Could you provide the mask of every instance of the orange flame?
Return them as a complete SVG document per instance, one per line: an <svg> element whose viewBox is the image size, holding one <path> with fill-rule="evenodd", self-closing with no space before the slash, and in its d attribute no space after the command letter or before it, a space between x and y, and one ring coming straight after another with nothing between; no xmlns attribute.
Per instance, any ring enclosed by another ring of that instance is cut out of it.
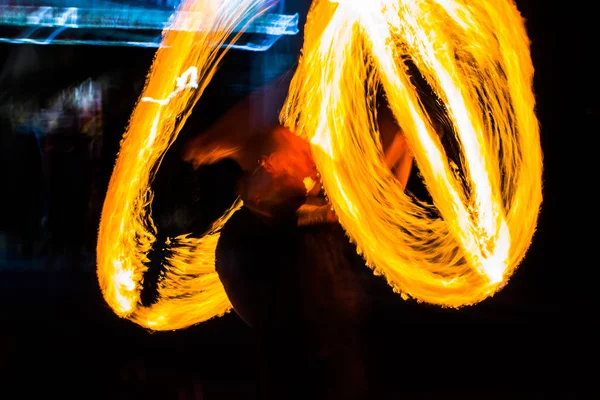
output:
<svg viewBox="0 0 600 400"><path fill-rule="evenodd" d="M281 115L282 123L311 142L326 192L339 217L340 222L374 271L383 274L402 296L444 306L457 307L476 303L499 291L520 263L532 240L542 199L542 158L532 85L533 70L524 23L512 0L486 2L459 0L348 0L337 4L324 0L315 0L308 15L303 55ZM221 228L241 205L239 200L200 240L186 235L169 240L172 256L166 262L166 272L159 286L159 302L147 308L140 305L139 295L146 262L156 234L150 211L152 196L149 186L162 158L175 139L225 53L219 49L237 25L265 11L264 0L188 0L179 11L198 11L197 29L165 31L164 46L158 50L140 103L136 106L114 170L103 209L98 242L98 277L105 299L117 314L153 330L179 329L225 313L232 307L214 269L214 252ZM384 163L377 127L372 116L375 81L381 81L395 118L404 131L434 204L423 204L405 193ZM404 62L409 57L446 108L461 150L463 169L453 167L412 84Z"/></svg>
<svg viewBox="0 0 600 400"><path fill-rule="evenodd" d="M336 4L323 0L316 0L311 9L306 28L305 46L301 63L290 88L287 104L281 115L282 121L322 151L313 151L326 191L343 226L375 272L385 275L390 285L404 296L435 304L454 307L480 302L504 285L524 256L533 236L542 199L542 158L532 85L533 69L524 22L511 0L484 2L461 0L391 0L347 1ZM377 81L381 81L395 118L405 133L434 204L420 204L404 192L385 165L378 144L379 133L371 115L375 96ZM461 150L462 172L453 168L412 83L404 61L407 57L415 64L440 101L444 103Z"/></svg>
<svg viewBox="0 0 600 400"><path fill-rule="evenodd" d="M104 298L117 314L152 330L170 330L183 328L223 314L232 308L215 271L214 255L221 228L242 202L236 202L228 213L216 222L205 236L199 239L184 235L170 239L170 249L173 254L166 262L166 272L159 284L159 300L150 307L142 307L140 303L141 282L146 269L147 255L155 241L156 229L152 219L150 208L153 196L149 187L165 153L176 138L192 109L216 71L219 62L227 51L221 47L239 24L250 22L266 10L265 0L244 0L232 1L210 0L198 1L188 0L182 4L171 29L164 32L163 45L157 52L140 101L133 112L111 179L103 208L97 247L97 273ZM193 20L184 17L187 12L195 12L200 18ZM183 23L186 30L175 30Z"/></svg>

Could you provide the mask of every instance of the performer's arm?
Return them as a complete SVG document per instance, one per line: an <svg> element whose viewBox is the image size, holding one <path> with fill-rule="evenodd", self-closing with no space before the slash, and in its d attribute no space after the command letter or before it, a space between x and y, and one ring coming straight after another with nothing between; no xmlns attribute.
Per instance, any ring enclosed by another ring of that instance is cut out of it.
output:
<svg viewBox="0 0 600 400"><path fill-rule="evenodd" d="M244 161L239 158L241 152L248 151L248 143L255 142L278 123L278 114L285 100L293 70L284 74L256 90L230 109L209 128L191 139L186 143L182 158L196 167L203 165L213 164L226 158L231 158L243 165ZM252 166L240 165L243 169L247 167L255 167L255 162Z"/></svg>
<svg viewBox="0 0 600 400"><path fill-rule="evenodd" d="M406 138L400 130L395 135L390 145L385 153L385 162L399 182L402 189L405 189L412 169L413 161L413 157L408 145Z"/></svg>
<svg viewBox="0 0 600 400"><path fill-rule="evenodd" d="M384 152L384 160L387 166L392 172L399 182L402 189L405 189L411 172L413 161L413 156L410 150L408 142L401 128L398 124L392 111L384 100L378 109L377 118L381 142Z"/></svg>
<svg viewBox="0 0 600 400"><path fill-rule="evenodd" d="M327 203L323 205L316 205L305 204L300 207L297 211L298 221L298 226L304 226L328 223L333 223L338 222L338 218L332 208L331 204Z"/></svg>

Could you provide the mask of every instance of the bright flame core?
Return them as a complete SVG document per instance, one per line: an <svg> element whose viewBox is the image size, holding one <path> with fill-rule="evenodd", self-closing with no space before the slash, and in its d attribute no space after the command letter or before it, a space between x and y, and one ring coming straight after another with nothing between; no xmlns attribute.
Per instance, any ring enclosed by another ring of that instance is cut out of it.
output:
<svg viewBox="0 0 600 400"><path fill-rule="evenodd" d="M425 302L454 307L476 303L491 295L505 284L525 254L534 233L542 197L541 183L542 159L532 86L533 69L524 22L511 0L485 2L458 0L347 1L339 4L318 0L313 3L306 29L305 46L300 66L291 84L287 104L281 115L283 123L312 142L316 161L327 193L344 228L374 271L383 274L396 291ZM383 162L373 110L379 81L398 123L407 138L434 204L425 206L403 191ZM461 151L462 171L453 168L409 75L405 59L412 61L445 108Z"/></svg>
<svg viewBox="0 0 600 400"><path fill-rule="evenodd" d="M343 227L373 270L382 274L402 296L444 306L457 307L482 301L503 286L522 260L533 236L542 199L542 158L532 85L533 70L524 23L512 0L481 1L453 0L350 0L336 4L323 0L315 0L308 15L303 55L281 115L281 122L312 143L314 156L327 193ZM201 15L193 32L167 31L123 140L104 205L97 248L99 282L106 300L116 313L152 330L181 329L227 312L231 306L215 271L214 256L220 230L241 204L240 200L200 239L185 235L170 239L168 245L173 255L165 261L166 272L159 284L159 301L149 307L141 307L139 294L149 252L157 234L150 213L152 195L149 186L161 162L214 73L226 50L219 49L237 27L264 12L273 2L262 0L188 0L181 5L180 12L196 12ZM381 87L385 92L388 102L411 147L434 204L423 204L405 193L384 163L374 111L375 92ZM405 67L404 60L409 58L443 104L461 150L461 169L452 165Z"/></svg>
<svg viewBox="0 0 600 400"><path fill-rule="evenodd" d="M150 208L153 195L149 187L165 153L176 138L192 109L216 71L218 64L228 49L220 49L237 27L264 13L273 2L265 0L208 0L198 1L188 0L180 6L174 25L185 23L192 31L167 30L164 34L163 45L157 52L141 98L132 115L128 130L123 139L103 208L97 247L97 273L104 298L117 314L152 330L170 330L183 328L223 314L232 308L215 270L215 250L221 228L242 202L236 202L229 211L215 223L206 235L199 239L184 235L170 239L169 248L173 255L165 261L166 272L159 283L158 301L150 307L142 307L140 303L141 282L146 269L147 255L155 241L156 229L152 219ZM193 21L184 17L189 11L203 17Z"/></svg>

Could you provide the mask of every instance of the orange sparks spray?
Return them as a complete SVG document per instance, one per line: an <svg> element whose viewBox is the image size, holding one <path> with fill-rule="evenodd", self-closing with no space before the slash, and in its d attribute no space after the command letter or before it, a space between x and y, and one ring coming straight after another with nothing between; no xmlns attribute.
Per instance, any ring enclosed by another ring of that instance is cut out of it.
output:
<svg viewBox="0 0 600 400"><path fill-rule="evenodd" d="M476 303L499 291L520 263L532 240L542 199L542 158L532 85L533 70L524 23L512 0L479 1L457 0L315 0L309 13L302 57L281 116L282 123L311 142L323 185L344 229L374 271L383 275L402 296L453 308ZM151 217L152 194L149 187L162 158L178 134L226 51L220 48L238 26L267 10L266 0L188 0L178 10L197 12L198 20L175 19L173 27L166 32L120 150L103 209L97 249L98 276L105 299L117 314L153 330L176 330L223 314L232 307L214 269L214 255L221 227L242 204L239 200L200 240L186 235L168 240L172 256L165 261L166 272L159 284L159 300L149 308L141 306L139 296L146 261L157 232ZM377 90L383 90L392 110L411 147L434 204L424 204L405 192L384 163L374 111ZM445 108L460 152L460 167L450 161L404 62L411 61Z"/></svg>

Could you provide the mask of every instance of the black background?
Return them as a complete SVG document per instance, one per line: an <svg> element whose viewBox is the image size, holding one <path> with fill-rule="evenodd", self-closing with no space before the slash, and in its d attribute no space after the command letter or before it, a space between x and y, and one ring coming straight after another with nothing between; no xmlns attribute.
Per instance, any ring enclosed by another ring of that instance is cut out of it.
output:
<svg viewBox="0 0 600 400"><path fill-rule="evenodd" d="M398 306L398 313L389 316L390 325L381 337L391 339L389 368L400 392L479 391L478 398L494 397L483 392L530 390L558 396L562 389L571 393L560 396L571 399L587 382L596 360L587 360L594 351L592 320L593 289L583 289L590 282L597 259L593 252L594 231L582 229L593 218L588 195L592 168L584 150L593 145L600 117L598 94L597 63L593 60L598 47L597 18L579 2L557 3L524 0L516 2L527 21L536 71L534 84L545 160L544 201L538 229L528 255L508 286L492 299L459 312L434 309L423 305ZM151 334L129 322L117 318L102 300L93 271L70 273L2 271L0 275L0 397L5 398L28 398L31 392L86 398L132 398L175 398L176 388L185 387L190 393L194 383L201 386L206 399L251 398L256 389L257 365L254 333L233 313L182 331ZM24 96L41 96L88 77L110 73L122 82L105 101L106 180L110 173L121 135L138 94L131 82L142 81L151 63L153 51L143 49L46 46L38 49L41 60L56 60L53 66L41 68L17 81L3 83L0 96L17 92ZM218 82L226 82L241 65L257 65L260 55L236 52L210 89L212 111L196 118L194 127L206 124L244 90L219 97ZM200 178L182 174L180 179L207 180L217 195L203 200L216 216L223 201L231 196L235 171L224 165L202 172ZM7 67L14 45L0 45L0 66ZM169 175L183 168L174 161L158 176L157 185ZM167 214L178 200L162 200L159 192L157 208ZM145 371L147 384L140 384L141 378L124 379L122 375L134 371ZM298 43L280 43L282 54L292 54ZM567 205L567 196L576 199L578 205ZM1 393L11 387L18 391L5 396ZM184 202L189 193L181 193L179 199ZM195 221L200 227L208 221Z"/></svg>

